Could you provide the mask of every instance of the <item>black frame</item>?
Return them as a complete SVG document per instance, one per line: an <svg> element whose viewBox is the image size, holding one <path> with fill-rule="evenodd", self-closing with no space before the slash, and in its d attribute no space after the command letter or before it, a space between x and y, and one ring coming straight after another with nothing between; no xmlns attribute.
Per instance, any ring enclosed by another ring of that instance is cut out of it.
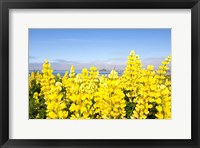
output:
<svg viewBox="0 0 200 148"><path fill-rule="evenodd" d="M200 4L199 0L56 0L0 0L0 146L5 148L12 147L12 148L19 147L49 147L47 146L56 147L123 147L187 147L191 147L195 148L200 147L200 129L198 125L200 125L200 104L198 88L199 88L200 82L199 75L200 77L200 61L199 56L200 58ZM142 140L124 140L116 139L118 140L106 139L90 140L86 139L80 140L72 139L74 140L42 140L36 139L32 140L14 139L9 139L9 9L50 9L67 9L78 8L82 9L86 8L91 9L96 9L109 8L113 9L120 8L124 9L128 8L135 9L191 9L192 15L192 26L191 30L192 34L192 76L191 80L192 86L192 128L192 138L188 140L184 139L178 139L160 140L154 139Z"/></svg>

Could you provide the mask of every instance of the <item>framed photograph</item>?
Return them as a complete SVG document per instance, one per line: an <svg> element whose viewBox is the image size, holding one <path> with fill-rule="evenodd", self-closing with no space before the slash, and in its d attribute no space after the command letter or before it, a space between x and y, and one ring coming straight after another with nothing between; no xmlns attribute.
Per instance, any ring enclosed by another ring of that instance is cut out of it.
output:
<svg viewBox="0 0 200 148"><path fill-rule="evenodd" d="M199 128L200 120L200 105L198 89L199 81L199 26L200 4L198 0L152 0L148 1L144 0L111 0L103 1L79 0L75 1L67 0L6 0L1 0L0 7L1 14L0 37L0 83L0 102L0 129L1 133L0 140L0 147L113 147L200 147L200 132Z"/></svg>

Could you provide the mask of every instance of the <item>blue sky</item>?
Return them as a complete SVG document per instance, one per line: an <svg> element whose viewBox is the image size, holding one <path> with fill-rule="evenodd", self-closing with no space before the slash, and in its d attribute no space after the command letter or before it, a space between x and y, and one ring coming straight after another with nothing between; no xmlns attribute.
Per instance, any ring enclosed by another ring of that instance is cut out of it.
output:
<svg viewBox="0 0 200 148"><path fill-rule="evenodd" d="M149 64L154 64L152 65L158 66L162 60L164 60L167 56L171 54L171 29L29 29L29 70L41 69L41 66L45 59L48 59L51 64L53 69L62 70L67 70L71 67L72 63L76 69L88 68L92 66L95 66L100 69L104 68L109 69L115 68L120 70L124 69L128 56L131 50L135 50L135 53L139 55L144 67Z"/></svg>

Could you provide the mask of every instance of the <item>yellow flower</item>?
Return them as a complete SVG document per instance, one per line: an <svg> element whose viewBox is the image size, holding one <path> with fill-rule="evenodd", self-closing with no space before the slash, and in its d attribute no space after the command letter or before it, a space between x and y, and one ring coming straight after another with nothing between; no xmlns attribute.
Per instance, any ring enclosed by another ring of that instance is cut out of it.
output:
<svg viewBox="0 0 200 148"><path fill-rule="evenodd" d="M156 101L157 104L161 104L162 101L159 97Z"/></svg>
<svg viewBox="0 0 200 148"><path fill-rule="evenodd" d="M154 66L153 65L149 65L148 64L147 69L151 71L154 70Z"/></svg>
<svg viewBox="0 0 200 148"><path fill-rule="evenodd" d="M76 105L73 103L72 103L69 109L70 109L71 113L72 112L76 110Z"/></svg>
<svg viewBox="0 0 200 148"><path fill-rule="evenodd" d="M162 111L162 107L160 106L156 106L156 110L157 108L158 112L161 112Z"/></svg>
<svg viewBox="0 0 200 148"><path fill-rule="evenodd" d="M42 72L33 73L29 74L29 81L30 99L34 99L33 103L40 109L34 114L34 118L41 118L40 111L46 109L46 118L49 119L123 119L127 118L136 119L147 119L151 118L162 119L171 119L171 79L168 74L169 66L168 66L171 60L171 56L167 56L156 71L153 65L149 65L145 68L143 68L142 63L138 55L136 55L132 49L127 59L127 64L121 76L117 71L113 70L107 75L99 75L98 67L90 67L90 69L83 68L81 73L75 73L75 68L72 64L69 74L67 70L62 78L58 72L57 76L53 74L53 69L51 69L51 65L47 59L44 62Z"/></svg>
<svg viewBox="0 0 200 148"><path fill-rule="evenodd" d="M65 111L59 111L58 114L59 119L65 119L68 115L69 114Z"/></svg>
<svg viewBox="0 0 200 148"><path fill-rule="evenodd" d="M166 87L166 86L162 84L160 87L161 89L165 89Z"/></svg>
<svg viewBox="0 0 200 148"><path fill-rule="evenodd" d="M55 119L59 117L52 111L48 113L48 117L52 119Z"/></svg>

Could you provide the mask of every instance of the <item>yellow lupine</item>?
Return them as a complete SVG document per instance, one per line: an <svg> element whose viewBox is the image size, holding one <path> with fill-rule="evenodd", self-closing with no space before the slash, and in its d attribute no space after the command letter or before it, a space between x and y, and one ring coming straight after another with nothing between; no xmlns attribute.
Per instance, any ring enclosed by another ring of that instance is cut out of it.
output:
<svg viewBox="0 0 200 148"><path fill-rule="evenodd" d="M47 105L46 115L48 119L55 119L59 118L61 119L66 118L68 114L66 110L66 100L62 100L62 98L65 96L61 93L62 87L62 83L60 82L56 82L55 80L55 76L52 74L53 70L52 70L48 61L49 60L45 60L45 62L43 65L42 75L41 82L41 94L45 95L44 96L46 107ZM59 75L58 76L59 78Z"/></svg>
<svg viewBox="0 0 200 148"><path fill-rule="evenodd" d="M73 83L71 83L70 79L72 78L68 79L70 84L71 84L68 90L67 91L69 94L68 98L72 102L70 107L69 108L69 109L71 113L71 119L84 119L93 118L94 114L95 114L94 111L93 104L92 100L94 96L94 94L97 90L98 86L98 71L96 67L91 67L89 73L87 69L83 69L81 74L78 74L73 78ZM74 68L73 66L73 68L72 71Z"/></svg>
<svg viewBox="0 0 200 148"><path fill-rule="evenodd" d="M106 119L122 119L124 118L126 114L125 109L126 103L124 98L124 94L120 87L119 82L120 84L120 79L118 79L118 73L114 70L112 70L110 74L109 73L108 78L103 79L103 83L100 83L100 86L98 92L96 93L95 100L95 112L99 114L99 118ZM105 82L106 84L106 85L104 84Z"/></svg>
<svg viewBox="0 0 200 148"><path fill-rule="evenodd" d="M55 77L53 74L50 63L46 59L43 65L42 73L31 73L29 76L29 89L32 90L32 84L36 84L41 87L40 92L31 93L35 103L39 105L41 97L44 98L46 106L46 118L51 119L122 119L126 118L137 119L158 118L157 119L171 119L171 80L167 75L171 58L171 56L167 57L161 64L156 71L154 65L149 65L145 68L142 67L142 63L138 55L135 55L134 51L131 51L128 57L127 64L122 76L118 76L118 73L113 69L108 76L102 75L100 76L97 68L93 66L88 70L85 68L82 69L82 73L76 74L75 72L75 68L72 64L70 71L66 71L63 77L58 73ZM130 117L127 116L127 104L132 104L132 110L130 113ZM34 117L39 118L39 113Z"/></svg>

